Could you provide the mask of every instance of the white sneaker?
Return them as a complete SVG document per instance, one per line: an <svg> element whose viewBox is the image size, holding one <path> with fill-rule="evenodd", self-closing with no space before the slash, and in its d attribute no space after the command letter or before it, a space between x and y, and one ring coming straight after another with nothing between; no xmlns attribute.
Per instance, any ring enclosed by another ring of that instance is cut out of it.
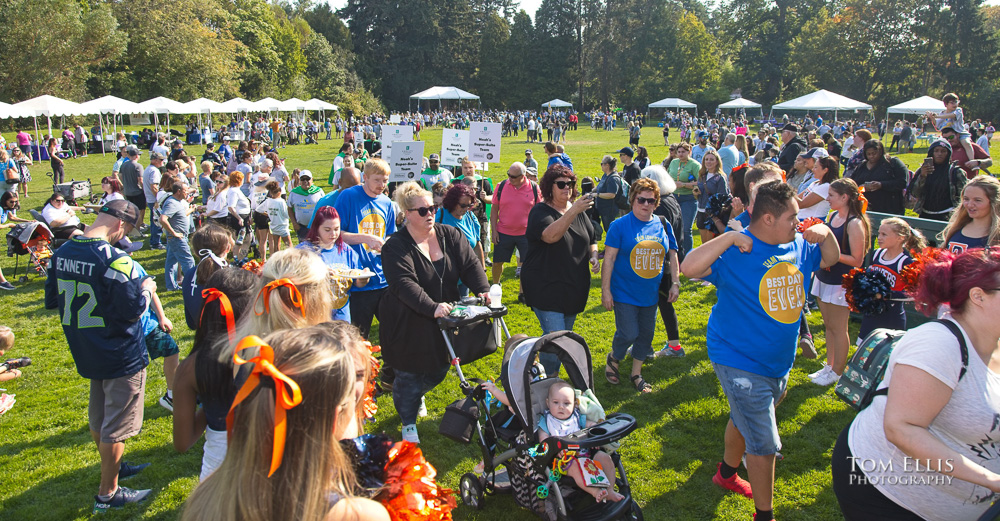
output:
<svg viewBox="0 0 1000 521"><path fill-rule="evenodd" d="M828 364L824 364L824 366L820 370L810 374L809 377L811 380L815 380L815 379L824 375L829 372L832 372L832 368Z"/></svg>
<svg viewBox="0 0 1000 521"><path fill-rule="evenodd" d="M419 444L419 438L416 425L414 424L402 426L402 437L404 441L413 442L411 443Z"/></svg>
<svg viewBox="0 0 1000 521"><path fill-rule="evenodd" d="M831 369L829 372L823 374L812 380L816 384L822 386L827 386L831 385L835 383L839 380L840 376Z"/></svg>
<svg viewBox="0 0 1000 521"><path fill-rule="evenodd" d="M428 416L428 414L425 402L425 398L421 396L421 401L419 409L417 414L418 418L424 418Z"/></svg>

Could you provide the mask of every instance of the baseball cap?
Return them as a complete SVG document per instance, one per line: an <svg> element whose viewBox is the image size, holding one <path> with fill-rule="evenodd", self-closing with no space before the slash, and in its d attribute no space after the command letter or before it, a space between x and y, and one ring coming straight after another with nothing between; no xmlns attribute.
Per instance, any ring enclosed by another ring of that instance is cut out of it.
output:
<svg viewBox="0 0 1000 521"><path fill-rule="evenodd" d="M141 150L140 152L139 148L134 145L129 145L125 147L125 152L127 156L137 156L141 155Z"/></svg>
<svg viewBox="0 0 1000 521"><path fill-rule="evenodd" d="M129 201L120 199L116 200L108 201L98 212L113 216L134 227L139 221L139 211L137 206Z"/></svg>
<svg viewBox="0 0 1000 521"><path fill-rule="evenodd" d="M617 152L621 155L622 154L626 155L630 157L634 157L634 151L629 147L624 147Z"/></svg>
<svg viewBox="0 0 1000 521"><path fill-rule="evenodd" d="M162 154L158 152L153 151L150 155L150 159L151 161L156 160L163 160L167 158Z"/></svg>
<svg viewBox="0 0 1000 521"><path fill-rule="evenodd" d="M302 170L299 174L299 179L306 178L306 177L311 179L314 177L313 176L310 170Z"/></svg>
<svg viewBox="0 0 1000 521"><path fill-rule="evenodd" d="M797 133L799 132L799 128L796 124L788 123L783 126L781 130L784 131L789 131Z"/></svg>
<svg viewBox="0 0 1000 521"><path fill-rule="evenodd" d="M818 147L814 147L799 156L805 159L817 159L822 158L829 157L828 153L824 148Z"/></svg>
<svg viewBox="0 0 1000 521"><path fill-rule="evenodd" d="M429 161L440 161L440 158L438 154L430 154L430 156L428 158Z"/></svg>
<svg viewBox="0 0 1000 521"><path fill-rule="evenodd" d="M526 155L530 155L532 154L532 150L530 149L526 149L525 152Z"/></svg>
<svg viewBox="0 0 1000 521"><path fill-rule="evenodd" d="M269 174L261 172L257 174L257 181L254 186L264 186L267 182L271 180L271 178Z"/></svg>
<svg viewBox="0 0 1000 521"><path fill-rule="evenodd" d="M222 139L222 141L230 141L230 139L231 139L229 135L224 135Z"/></svg>

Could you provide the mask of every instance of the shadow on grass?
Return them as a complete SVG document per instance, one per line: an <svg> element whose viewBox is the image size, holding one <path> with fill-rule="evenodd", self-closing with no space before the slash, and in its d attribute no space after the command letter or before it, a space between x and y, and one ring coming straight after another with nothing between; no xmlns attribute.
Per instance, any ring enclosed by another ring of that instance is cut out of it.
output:
<svg viewBox="0 0 1000 521"><path fill-rule="evenodd" d="M6 458L13 458L18 456L22 452L30 449L39 448L49 451L67 447L77 446L86 443L93 443L88 425L86 425L74 430L65 430L57 434L43 438L25 442L3 445L0 449L0 455Z"/></svg>
<svg viewBox="0 0 1000 521"><path fill-rule="evenodd" d="M46 479L16 495L12 495L0 504L5 519L58 520L90 518L100 477L100 467L97 462ZM191 468L173 461L174 452L171 446L163 445L135 451L126 450L125 459L134 462L153 462L151 466L138 475L123 481L120 485L135 489L152 488L154 493L146 503L139 505L132 505L110 513L101 519L135 519L143 516L144 511L154 506L162 508L158 496L162 493L173 496L166 490L174 481L197 476L199 467ZM148 519L172 520L178 518L183 501L171 503L177 506L161 511ZM190 491L185 489L184 496Z"/></svg>

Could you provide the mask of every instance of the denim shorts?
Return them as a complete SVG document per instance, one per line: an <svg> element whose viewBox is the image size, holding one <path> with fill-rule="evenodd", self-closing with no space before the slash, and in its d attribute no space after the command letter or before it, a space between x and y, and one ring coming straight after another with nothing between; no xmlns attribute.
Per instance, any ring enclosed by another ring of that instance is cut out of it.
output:
<svg viewBox="0 0 1000 521"><path fill-rule="evenodd" d="M745 440L747 454L762 456L775 454L781 447L775 414L775 407L787 387L788 374L781 378L768 377L719 364L713 363L713 367L728 401L730 408L730 418Z"/></svg>

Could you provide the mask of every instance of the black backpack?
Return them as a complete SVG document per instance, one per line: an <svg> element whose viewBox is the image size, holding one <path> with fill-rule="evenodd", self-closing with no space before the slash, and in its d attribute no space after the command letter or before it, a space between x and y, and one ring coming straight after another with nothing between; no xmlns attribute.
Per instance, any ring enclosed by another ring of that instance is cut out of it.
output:
<svg viewBox="0 0 1000 521"><path fill-rule="evenodd" d="M888 394L888 387L878 389L886 370L891 351L907 331L880 328L873 331L862 341L848 363L835 388L836 395L857 411L864 410L876 396ZM935 322L945 325L958 340L963 364L958 381L967 373L969 354L964 335L955 323L949 320L936 320Z"/></svg>

